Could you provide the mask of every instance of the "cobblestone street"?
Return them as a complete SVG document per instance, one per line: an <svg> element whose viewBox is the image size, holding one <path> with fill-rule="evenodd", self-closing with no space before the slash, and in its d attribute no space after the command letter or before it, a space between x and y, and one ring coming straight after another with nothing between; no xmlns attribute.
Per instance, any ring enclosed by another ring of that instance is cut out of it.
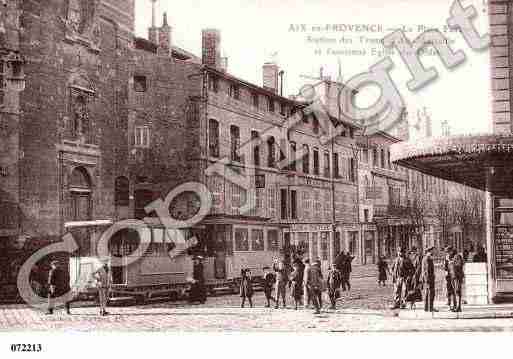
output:
<svg viewBox="0 0 513 359"><path fill-rule="evenodd" d="M237 295L210 297L205 305L190 306L180 302L164 302L141 306L109 308L111 315L104 317L98 317L96 308L88 306L72 308L72 315L68 316L59 310L55 316L47 316L42 312L31 309L23 305L3 306L0 310L0 331L78 331L82 332L95 331L263 331L354 332L449 331L512 331L513 321L509 319L454 320L448 319L400 319L387 309L391 302L392 284L378 288L374 276L362 276L353 279L353 287L350 293L344 292L336 311L326 310L320 315L314 315L312 310L294 310L290 307L277 310L264 308L264 296L259 291L254 298L255 308L240 308L240 299Z"/></svg>

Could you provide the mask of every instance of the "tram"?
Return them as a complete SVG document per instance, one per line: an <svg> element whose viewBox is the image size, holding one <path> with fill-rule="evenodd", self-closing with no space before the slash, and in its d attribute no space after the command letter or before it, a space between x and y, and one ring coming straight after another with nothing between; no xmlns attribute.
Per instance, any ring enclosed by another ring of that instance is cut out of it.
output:
<svg viewBox="0 0 513 359"><path fill-rule="evenodd" d="M134 298L139 304L155 298L164 297L175 299L187 298L192 279L193 265L193 256L200 254L203 258L205 284L210 295L225 292L238 293L241 269L250 268L257 288L263 275L263 266L270 266L279 257L283 242L281 228L277 226L226 224L200 224L192 228L166 229L157 218L146 218L143 223L139 221L125 221L128 225L111 236L108 246L109 254L107 258L98 258L97 247L102 233L98 231L89 235L89 241L80 241L80 249L69 259L70 284L78 297L90 297L96 295L91 275L105 262L110 268L112 282L110 294L112 300L127 298ZM143 253L136 254L141 243L146 249ZM121 261L123 265L112 265L114 260Z"/></svg>

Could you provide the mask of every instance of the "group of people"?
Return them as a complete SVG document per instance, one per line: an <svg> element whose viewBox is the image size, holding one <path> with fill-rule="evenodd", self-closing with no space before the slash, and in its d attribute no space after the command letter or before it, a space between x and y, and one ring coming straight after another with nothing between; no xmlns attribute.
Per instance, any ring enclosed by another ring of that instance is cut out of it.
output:
<svg viewBox="0 0 513 359"><path fill-rule="evenodd" d="M434 255L435 247L431 247L426 250L423 257L417 253L417 249L413 246L408 256L403 248L399 249L391 271L392 278L394 285L394 303L391 309L404 309L409 304L412 309L415 305L415 303L424 300L424 310L427 312L433 312L438 311L434 308L435 290L435 283L436 277L435 272ZM461 312L462 298L462 291L464 276L464 266L465 260L462 254L458 253L453 247L447 247L444 262L444 269L447 288L448 304L451 311L457 312ZM378 263L378 285L385 284L387 278L386 273L389 272L385 259L381 258Z"/></svg>
<svg viewBox="0 0 513 359"><path fill-rule="evenodd" d="M262 285L266 300L266 307L271 307L271 302L274 302L274 308L279 310L280 304L285 309L287 305L287 291L289 291L296 310L301 306L308 308L313 305L316 314L319 314L322 307L322 293L326 291L330 300L331 309L335 309L337 300L340 296L340 290L350 290L350 283L351 263L354 258L348 253L341 252L336 258L330 267L324 279L321 267L321 261L316 259L311 264L309 259L293 258L291 266L284 260L274 262L272 268L268 266L263 267L264 274ZM254 292L250 269L241 269L240 293L241 299L241 307L245 306L247 300L251 308L253 304L252 297ZM275 290L275 296L272 295Z"/></svg>
<svg viewBox="0 0 513 359"><path fill-rule="evenodd" d="M48 303L47 314L50 315L54 314L55 304L55 298L64 297L64 307L68 315L71 314L71 306L70 306L72 298L69 297L69 280L66 272L61 267L59 261L55 260L50 263L50 269L48 275L48 294L47 292ZM99 313L101 316L105 316L109 314L106 310L111 282L111 277L109 267L107 261L103 261L101 265L91 274L91 278L90 280L93 286L97 288L98 294Z"/></svg>

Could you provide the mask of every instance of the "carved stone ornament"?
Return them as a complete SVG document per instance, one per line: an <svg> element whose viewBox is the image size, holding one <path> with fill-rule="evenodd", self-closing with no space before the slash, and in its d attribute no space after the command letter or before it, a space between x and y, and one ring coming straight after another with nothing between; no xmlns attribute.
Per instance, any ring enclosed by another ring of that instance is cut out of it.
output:
<svg viewBox="0 0 513 359"><path fill-rule="evenodd" d="M68 41L81 43L87 46L93 50L99 50L100 32L98 22L98 12L99 0L65 0L64 17L61 19L65 28L65 36Z"/></svg>

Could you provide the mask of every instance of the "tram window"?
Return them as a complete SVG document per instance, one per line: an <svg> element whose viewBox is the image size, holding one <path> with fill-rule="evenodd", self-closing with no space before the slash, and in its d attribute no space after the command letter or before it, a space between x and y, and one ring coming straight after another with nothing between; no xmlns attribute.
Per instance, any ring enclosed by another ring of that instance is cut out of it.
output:
<svg viewBox="0 0 513 359"><path fill-rule="evenodd" d="M513 225L513 212L497 212L496 215L496 224L499 225Z"/></svg>
<svg viewBox="0 0 513 359"><path fill-rule="evenodd" d="M268 230L267 237L268 235L268 251L279 251L279 240L278 231L276 230Z"/></svg>
<svg viewBox="0 0 513 359"><path fill-rule="evenodd" d="M251 242L252 250L255 251L263 251L264 249L264 239L263 230L257 229L253 229L251 232Z"/></svg>
<svg viewBox="0 0 513 359"><path fill-rule="evenodd" d="M249 251L248 229L236 229L235 232L235 250L238 251Z"/></svg>

